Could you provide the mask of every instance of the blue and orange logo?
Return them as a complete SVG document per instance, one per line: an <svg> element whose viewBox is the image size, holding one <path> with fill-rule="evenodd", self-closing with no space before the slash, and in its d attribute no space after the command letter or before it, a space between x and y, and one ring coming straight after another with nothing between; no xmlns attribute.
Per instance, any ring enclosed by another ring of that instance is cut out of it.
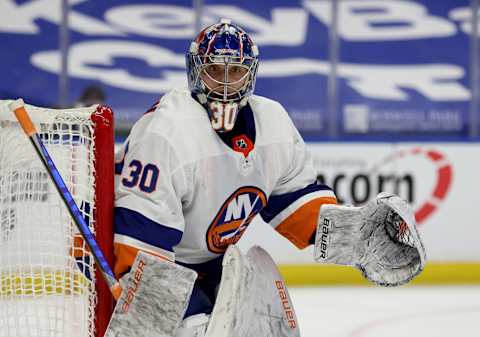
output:
<svg viewBox="0 0 480 337"><path fill-rule="evenodd" d="M212 252L219 254L224 253L229 245L238 242L245 230L251 222L255 215L259 213L267 203L267 199L265 193L257 187L248 186L240 188L231 195L224 203L209 227L206 236L208 249Z"/></svg>

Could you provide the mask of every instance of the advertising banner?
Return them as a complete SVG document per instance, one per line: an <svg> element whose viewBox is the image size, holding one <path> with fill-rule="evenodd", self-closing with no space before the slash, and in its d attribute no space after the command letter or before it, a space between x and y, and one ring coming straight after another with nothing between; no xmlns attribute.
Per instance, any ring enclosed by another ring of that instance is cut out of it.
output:
<svg viewBox="0 0 480 337"><path fill-rule="evenodd" d="M209 1L204 1L201 26L218 22L220 18L230 18L252 35L260 50L260 62L256 93L281 101L306 139L313 140L328 137L331 130L329 113L338 112L335 128L340 137L383 136L393 134L448 134L461 137L466 136L470 94L469 87L469 39L471 32L471 14L468 0L428 1L338 0L338 63L336 68L337 92L332 89L327 96L331 66L330 59L329 28L332 24L331 1ZM92 84L100 85L106 93L106 101L116 112L117 126L128 127L162 95L173 87L186 87L186 80L184 55L195 34L195 13L190 0L144 0L140 2L129 0L104 1L71 0L69 16L70 47L68 52L70 83L69 99L73 105L86 87ZM24 97L31 105L54 106L58 101L58 76L61 71L61 52L59 48L59 33L62 17L60 0L2 0L0 4L0 98Z"/></svg>
<svg viewBox="0 0 480 337"><path fill-rule="evenodd" d="M342 134L372 135L399 134L466 134L469 108L470 55L471 14L469 0L431 1L352 1L338 1L339 33L340 44L339 51L339 116ZM319 12L323 12L320 3L316 3Z"/></svg>
<svg viewBox="0 0 480 337"><path fill-rule="evenodd" d="M308 144L314 156L319 179L334 189L340 203L359 206L374 198L381 191L391 192L399 195L412 205L427 252L428 260L437 262L454 261L480 261L480 223L476 207L480 202L477 183L478 179L479 163L475 160L480 152L480 146L476 144L459 144L435 143L420 145L407 143L397 144L376 143L350 144L318 144ZM313 251L309 250L299 252L286 240L271 232L264 223L256 223L251 232L247 232L244 246L255 243L267 246L276 259L284 263L311 263Z"/></svg>

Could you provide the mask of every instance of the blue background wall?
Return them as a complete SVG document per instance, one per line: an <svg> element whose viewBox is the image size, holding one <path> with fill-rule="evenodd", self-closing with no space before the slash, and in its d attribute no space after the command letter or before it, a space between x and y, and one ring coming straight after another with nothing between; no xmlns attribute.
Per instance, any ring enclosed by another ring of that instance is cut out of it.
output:
<svg viewBox="0 0 480 337"><path fill-rule="evenodd" d="M332 16L331 1L269 1L203 1L201 27L216 22L222 17L230 17L249 32L258 43L262 55L256 93L279 100L284 105L307 140L333 139L338 140L402 140L415 139L472 140L478 133L478 109L476 95L471 89L479 80L472 75L478 67L478 55L472 47L472 13L469 0L429 1L339 1ZM166 91L173 87L186 86L184 54L195 34L196 14L191 1L116 0L112 1L75 0L70 2L69 101L73 104L86 86L93 83L101 85L106 92L107 102L115 110L118 127L125 130ZM57 106L59 101L58 76L60 72L59 30L61 25L61 0L16 1L4 0L0 2L0 98L24 97L30 103L43 106ZM328 30L333 27L337 33L331 38Z"/></svg>

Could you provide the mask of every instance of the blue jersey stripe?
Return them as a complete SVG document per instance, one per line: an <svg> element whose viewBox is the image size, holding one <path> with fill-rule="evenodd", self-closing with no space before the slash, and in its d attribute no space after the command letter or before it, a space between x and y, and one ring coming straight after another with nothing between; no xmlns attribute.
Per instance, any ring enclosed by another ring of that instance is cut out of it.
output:
<svg viewBox="0 0 480 337"><path fill-rule="evenodd" d="M124 161L120 161L122 162L115 163L115 173L116 175L120 175L122 172L124 164Z"/></svg>
<svg viewBox="0 0 480 337"><path fill-rule="evenodd" d="M326 185L314 183L309 185L302 189L293 192L287 193L280 195L271 196L265 208L263 208L260 214L264 221L268 223L280 213L290 205L305 195L314 192L324 190L332 190Z"/></svg>
<svg viewBox="0 0 480 337"><path fill-rule="evenodd" d="M138 212L122 207L115 207L115 233L128 236L156 247L173 252L173 247L179 243L182 237L182 231L157 223L149 219Z"/></svg>

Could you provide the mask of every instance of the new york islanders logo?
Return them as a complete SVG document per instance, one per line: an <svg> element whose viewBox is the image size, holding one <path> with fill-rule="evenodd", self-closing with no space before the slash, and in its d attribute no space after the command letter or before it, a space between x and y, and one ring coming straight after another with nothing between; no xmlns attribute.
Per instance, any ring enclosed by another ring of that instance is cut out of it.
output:
<svg viewBox="0 0 480 337"><path fill-rule="evenodd" d="M255 215L259 213L266 204L267 200L265 193L257 187L248 186L240 188L231 195L224 203L209 227L206 236L208 249L212 252L219 254L224 253L229 245L238 242Z"/></svg>

